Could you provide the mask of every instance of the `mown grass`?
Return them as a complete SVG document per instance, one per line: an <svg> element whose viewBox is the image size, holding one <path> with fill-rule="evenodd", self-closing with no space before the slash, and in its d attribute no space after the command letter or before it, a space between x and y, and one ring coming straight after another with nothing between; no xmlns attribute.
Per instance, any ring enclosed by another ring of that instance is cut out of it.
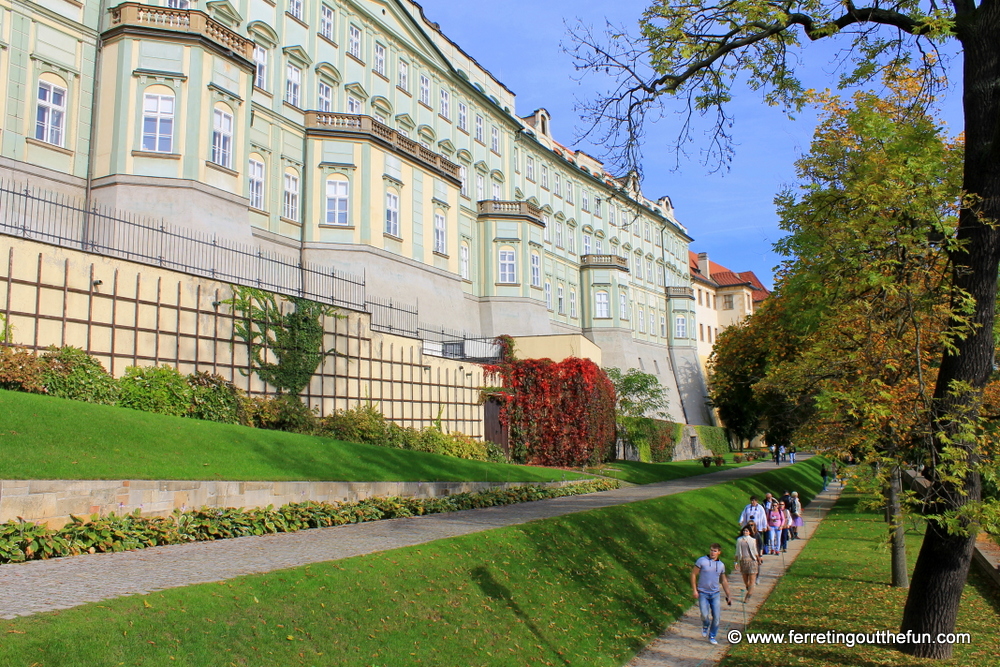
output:
<svg viewBox="0 0 1000 667"><path fill-rule="evenodd" d="M795 487L808 500L819 490L818 462L810 461L734 482L662 498L543 520L371 555L110 601L0 623L0 664L57 667L103 665L284 665L333 665L351 667L426 665L438 667L550 665L592 667L621 665L690 606L690 567L711 542L732 543L736 519L749 494Z"/></svg>
<svg viewBox="0 0 1000 667"><path fill-rule="evenodd" d="M855 632L898 631L907 590L890 587L890 555L880 545L887 527L879 514L858 509L860 496L848 489L831 511L748 627L747 632ZM722 665L730 667L767 667L790 664L816 667L832 665L914 667L932 662L908 657L889 647L870 646L749 644L744 643L732 647ZM961 601L956 632L971 632L972 644L955 646L952 660L932 664L981 666L1000 664L1000 593L973 567ZM922 531L909 530L907 534L907 554L911 571L923 536Z"/></svg>
<svg viewBox="0 0 1000 667"><path fill-rule="evenodd" d="M707 468L698 460L693 460L665 463L647 463L635 461L618 461L596 468L586 468L585 472L604 476L630 483L640 485L683 478L698 475L746 466L754 462L733 463L733 453L725 455L726 463L720 466L713 465Z"/></svg>
<svg viewBox="0 0 1000 667"><path fill-rule="evenodd" d="M43 396L0 390L0 479L145 479L306 481L313 480L348 481L499 481L538 482L589 477L575 472L537 467L495 464L328 439L162 415Z"/></svg>

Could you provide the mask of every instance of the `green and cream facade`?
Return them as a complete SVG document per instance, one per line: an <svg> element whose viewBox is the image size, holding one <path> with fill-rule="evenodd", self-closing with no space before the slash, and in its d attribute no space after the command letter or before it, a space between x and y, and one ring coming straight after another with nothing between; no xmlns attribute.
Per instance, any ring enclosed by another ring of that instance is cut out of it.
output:
<svg viewBox="0 0 1000 667"><path fill-rule="evenodd" d="M694 310L687 256L690 238L675 218L669 198L646 199L633 178L613 179L600 162L553 140L549 115L543 108L524 118L515 115L515 95L448 38L410 0L208 0L164 0L159 4L50 0L35 3L0 0L0 72L10 83L0 111L4 114L0 176L87 200L87 204L112 207L290 254L365 276L368 294L418 306L421 325L467 331L471 336L583 336L600 346L603 365L643 368L670 386L672 418L698 424L709 420L696 353Z"/></svg>

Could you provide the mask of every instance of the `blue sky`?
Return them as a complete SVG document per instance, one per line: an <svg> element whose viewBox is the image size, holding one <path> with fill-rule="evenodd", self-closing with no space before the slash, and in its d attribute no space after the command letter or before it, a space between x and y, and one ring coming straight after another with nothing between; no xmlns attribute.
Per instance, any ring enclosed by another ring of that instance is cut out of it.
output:
<svg viewBox="0 0 1000 667"><path fill-rule="evenodd" d="M807 109L792 119L780 110L763 104L759 93L738 87L730 111L734 118L735 157L727 170L714 174L699 161L704 142L698 133L679 164L669 148L682 118L665 117L649 129L645 149L643 190L648 197L671 196L678 218L694 239L691 250L708 253L712 260L734 271L753 270L768 287L772 284L772 269L781 259L772 252L772 244L781 237L772 198L783 188L795 184L794 161L808 149L817 116ZM574 141L584 126L575 108L580 101L594 96L602 82L596 79L578 80L571 57L561 48L568 40L568 25L580 20L597 28L608 21L633 28L647 3L641 0L617 0L613 3L509 0L488 3L465 0L422 0L426 17L439 23L446 34L517 95L517 115L524 116L543 106L551 113L553 134L562 142L601 158L604 149L584 141ZM837 51L845 41L822 40L807 46L801 77L806 87L827 88L836 80ZM946 105L945 116L957 127L959 96L955 93Z"/></svg>

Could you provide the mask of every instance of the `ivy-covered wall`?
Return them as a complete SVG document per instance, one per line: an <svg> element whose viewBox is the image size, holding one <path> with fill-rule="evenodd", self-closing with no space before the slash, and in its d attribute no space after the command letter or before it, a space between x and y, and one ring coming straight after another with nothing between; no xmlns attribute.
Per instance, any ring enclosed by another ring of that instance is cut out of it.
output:
<svg viewBox="0 0 1000 667"><path fill-rule="evenodd" d="M698 434L698 438L702 444L716 455L724 455L731 451L730 443L724 428L720 427L704 425L700 425L694 427Z"/></svg>

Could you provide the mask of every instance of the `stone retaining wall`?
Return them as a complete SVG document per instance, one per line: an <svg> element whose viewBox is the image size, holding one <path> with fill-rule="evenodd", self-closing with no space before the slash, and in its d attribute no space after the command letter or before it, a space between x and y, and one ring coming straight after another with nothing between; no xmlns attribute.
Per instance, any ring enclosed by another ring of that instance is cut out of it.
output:
<svg viewBox="0 0 1000 667"><path fill-rule="evenodd" d="M336 502L361 500L366 498L395 496L428 498L489 489L525 486L527 482L314 482L302 481L276 482L133 480L0 480L0 523L20 517L26 521L46 524L49 528L59 528L70 521L70 515L88 517L93 514L126 513L139 509L143 515L159 516L168 515L176 509L186 510L202 507L254 507L279 506L293 502L316 501ZM573 482L551 482L540 484L560 486Z"/></svg>

